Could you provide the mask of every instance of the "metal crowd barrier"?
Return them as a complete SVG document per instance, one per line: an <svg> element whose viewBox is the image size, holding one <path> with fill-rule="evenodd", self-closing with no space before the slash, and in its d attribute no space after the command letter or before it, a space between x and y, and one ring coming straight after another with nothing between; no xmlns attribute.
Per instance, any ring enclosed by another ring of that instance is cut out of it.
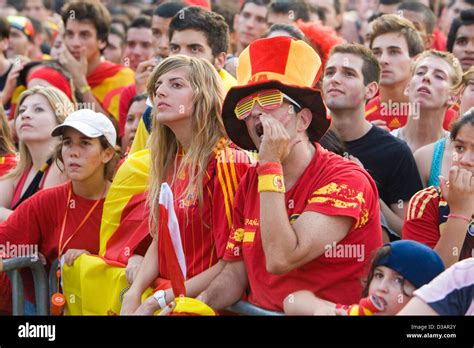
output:
<svg viewBox="0 0 474 348"><path fill-rule="evenodd" d="M230 311L241 315L256 316L283 316L284 314L285 313L266 310L251 304L245 301L238 301L238 302L231 306L227 308Z"/></svg>
<svg viewBox="0 0 474 348"><path fill-rule="evenodd" d="M49 276L47 276L44 266L39 259L34 260L30 257L19 257L4 260L0 259L0 272L5 272L10 279L12 287L12 309L13 315L24 315L24 292L23 281L21 275L21 269L27 268L31 269L33 275L35 292L37 315L49 315L49 300L53 294L57 291L57 282L56 278L57 260L51 265ZM226 309L239 315L258 316L283 316L285 313L266 310L244 301L239 301Z"/></svg>
<svg viewBox="0 0 474 348"><path fill-rule="evenodd" d="M10 279L12 286L12 309L13 315L24 315L24 292L23 281L21 275L21 269L28 268L32 271L34 283L37 315L48 315L48 282L45 269L39 258L35 260L30 257L19 257L4 260L0 258L0 272L5 272Z"/></svg>

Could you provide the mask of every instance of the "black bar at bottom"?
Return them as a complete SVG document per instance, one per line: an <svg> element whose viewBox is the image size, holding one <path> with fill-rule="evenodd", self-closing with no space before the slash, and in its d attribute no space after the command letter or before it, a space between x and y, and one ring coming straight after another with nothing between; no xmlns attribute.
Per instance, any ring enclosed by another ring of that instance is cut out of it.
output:
<svg viewBox="0 0 474 348"><path fill-rule="evenodd" d="M392 344L436 346L441 345L452 347L461 346L474 346L474 319L470 317L235 317L228 316L214 317L116 317L0 317L0 344L2 348L9 344L34 345L38 343L45 344L93 344L98 345L127 344L131 347L144 343L197 344L273 344L277 343L290 345L306 343L311 344L340 344L348 346L359 345L374 345L383 346ZM43 338L30 337L43 333ZM54 340L52 335L54 325Z"/></svg>

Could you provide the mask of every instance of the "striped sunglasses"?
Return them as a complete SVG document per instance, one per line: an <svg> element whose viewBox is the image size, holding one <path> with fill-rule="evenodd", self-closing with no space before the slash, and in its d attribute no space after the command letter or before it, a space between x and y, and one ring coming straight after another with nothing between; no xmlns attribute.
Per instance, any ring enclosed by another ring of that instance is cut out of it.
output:
<svg viewBox="0 0 474 348"><path fill-rule="evenodd" d="M267 110L271 110L279 108L282 104L285 99L297 108L298 112L303 108L295 101L284 93L277 89L270 89L257 92L240 100L236 105L234 111L236 116L238 120L243 120L249 116L254 106L256 101L263 108Z"/></svg>

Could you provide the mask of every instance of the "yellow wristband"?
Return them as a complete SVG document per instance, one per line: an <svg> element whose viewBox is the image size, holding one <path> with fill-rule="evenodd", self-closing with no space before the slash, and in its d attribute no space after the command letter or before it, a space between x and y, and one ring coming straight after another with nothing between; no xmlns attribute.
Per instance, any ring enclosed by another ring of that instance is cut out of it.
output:
<svg viewBox="0 0 474 348"><path fill-rule="evenodd" d="M284 193L286 192L284 182L283 176L278 174L269 174L265 175L260 175L258 178L258 192L271 192Z"/></svg>
<svg viewBox="0 0 474 348"><path fill-rule="evenodd" d="M87 85L80 87L80 89L79 90L81 94L83 94L89 91L91 91L91 87L88 85Z"/></svg>

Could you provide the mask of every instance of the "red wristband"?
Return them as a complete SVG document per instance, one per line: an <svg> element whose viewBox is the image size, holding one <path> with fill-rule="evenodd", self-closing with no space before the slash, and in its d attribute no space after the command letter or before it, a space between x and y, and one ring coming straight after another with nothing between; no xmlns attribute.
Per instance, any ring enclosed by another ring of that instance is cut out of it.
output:
<svg viewBox="0 0 474 348"><path fill-rule="evenodd" d="M283 175L283 171L281 163L277 162L266 162L268 163L259 164L257 168L257 173L259 176L268 175Z"/></svg>

